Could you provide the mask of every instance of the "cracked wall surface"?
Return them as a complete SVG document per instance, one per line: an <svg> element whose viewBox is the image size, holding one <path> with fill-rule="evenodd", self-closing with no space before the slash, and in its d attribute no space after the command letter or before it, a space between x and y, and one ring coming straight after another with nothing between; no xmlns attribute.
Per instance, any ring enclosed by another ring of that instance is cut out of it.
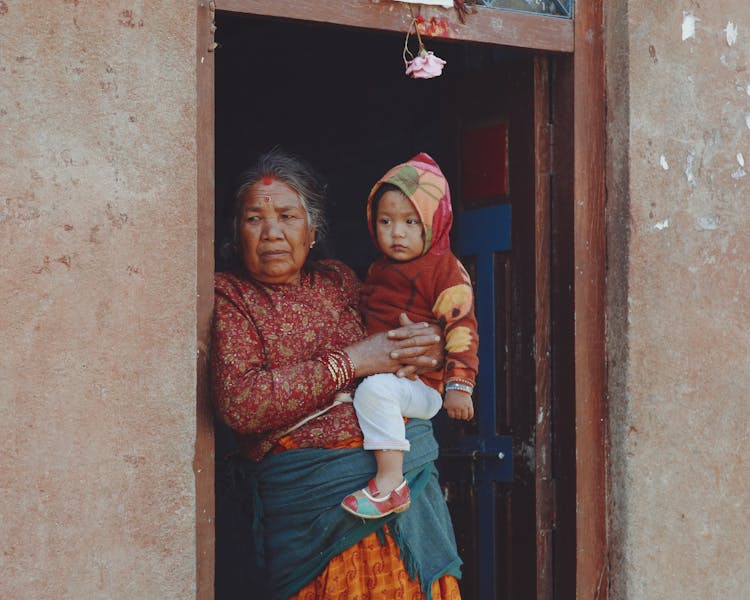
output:
<svg viewBox="0 0 750 600"><path fill-rule="evenodd" d="M750 13L746 0L722 0L710 3L635 0L607 3L608 127L608 334L610 441L610 539L612 543L612 598L746 598L750 587L750 535L750 477L750 299L748 269L750 250L750 92Z"/></svg>
<svg viewBox="0 0 750 600"><path fill-rule="evenodd" d="M187 598L195 596L195 482L192 466L195 437L196 86L195 9L193 3L47 1L35 2L1 0L0 9L0 179L0 333L4 345L0 357L0 470L0 598Z"/></svg>

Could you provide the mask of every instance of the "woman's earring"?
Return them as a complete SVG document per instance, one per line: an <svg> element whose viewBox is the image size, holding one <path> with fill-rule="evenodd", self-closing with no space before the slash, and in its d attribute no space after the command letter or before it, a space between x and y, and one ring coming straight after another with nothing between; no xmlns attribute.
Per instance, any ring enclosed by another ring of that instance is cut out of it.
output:
<svg viewBox="0 0 750 600"><path fill-rule="evenodd" d="M313 240L310 244L309 248L311 249L315 246L316 242L316 240Z"/></svg>

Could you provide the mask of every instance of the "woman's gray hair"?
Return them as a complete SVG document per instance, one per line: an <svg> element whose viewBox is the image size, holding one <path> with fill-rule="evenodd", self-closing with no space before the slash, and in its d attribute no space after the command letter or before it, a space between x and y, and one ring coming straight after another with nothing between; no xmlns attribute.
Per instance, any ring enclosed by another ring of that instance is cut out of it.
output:
<svg viewBox="0 0 750 600"><path fill-rule="evenodd" d="M297 193L306 212L309 224L316 230L316 240L322 240L327 230L324 208L326 189L326 185L312 166L304 160L294 155L286 153L276 148L261 155L254 164L240 174L234 197L232 224L233 243L237 246L238 242L240 212L242 208L243 196L246 190L264 178L271 177L287 185Z"/></svg>

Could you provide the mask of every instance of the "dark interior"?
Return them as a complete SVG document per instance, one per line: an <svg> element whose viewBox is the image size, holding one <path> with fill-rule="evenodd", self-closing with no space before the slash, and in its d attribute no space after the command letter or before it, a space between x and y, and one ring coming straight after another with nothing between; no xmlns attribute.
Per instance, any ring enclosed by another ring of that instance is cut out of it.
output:
<svg viewBox="0 0 750 600"><path fill-rule="evenodd" d="M451 182L456 212L460 212L459 185L459 111L473 103L460 101L466 80L476 81L506 64L530 65L529 52L491 46L425 39L425 46L447 61L443 76L428 80L414 80L404 75L403 51L406 32L397 34L286 20L263 19L220 12L217 17L216 83L216 271L228 267L219 250L225 239L235 177L261 152L277 146L308 159L328 181L328 215L331 231L326 241L317 245L315 251L344 260L362 276L374 254L364 218L365 202L371 185L390 167L423 150L434 157ZM265 596L252 559L253 552L248 515L244 513L241 493L225 484L228 472L224 456L234 448L232 434L217 424L216 598L222 600ZM416 53L416 39L412 36L410 47Z"/></svg>
<svg viewBox="0 0 750 600"><path fill-rule="evenodd" d="M327 179L330 233L322 251L343 260L360 273L374 256L364 217L364 206L370 187L387 169L421 151L429 153L441 166L455 190L455 115L451 115L451 101L464 76L512 59L519 52L495 47L425 40L428 49L448 61L442 77L418 81L405 76L402 57L405 35L342 28L306 22L262 19L224 13L217 14L216 87L216 176L217 240L224 239L229 205L237 175L261 152L277 146L306 158ZM411 35L410 50L416 53L416 39ZM226 264L217 256L217 271Z"/></svg>

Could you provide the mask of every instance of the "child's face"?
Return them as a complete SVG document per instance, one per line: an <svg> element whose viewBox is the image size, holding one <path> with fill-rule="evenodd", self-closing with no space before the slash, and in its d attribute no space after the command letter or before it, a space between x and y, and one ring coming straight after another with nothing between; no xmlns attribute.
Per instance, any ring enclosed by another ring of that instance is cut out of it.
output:
<svg viewBox="0 0 750 600"><path fill-rule="evenodd" d="M418 213L411 202L401 191L389 190L383 194L378 203L376 217L376 237L381 251L391 259L402 262L408 261L421 256L424 248L423 225Z"/></svg>

